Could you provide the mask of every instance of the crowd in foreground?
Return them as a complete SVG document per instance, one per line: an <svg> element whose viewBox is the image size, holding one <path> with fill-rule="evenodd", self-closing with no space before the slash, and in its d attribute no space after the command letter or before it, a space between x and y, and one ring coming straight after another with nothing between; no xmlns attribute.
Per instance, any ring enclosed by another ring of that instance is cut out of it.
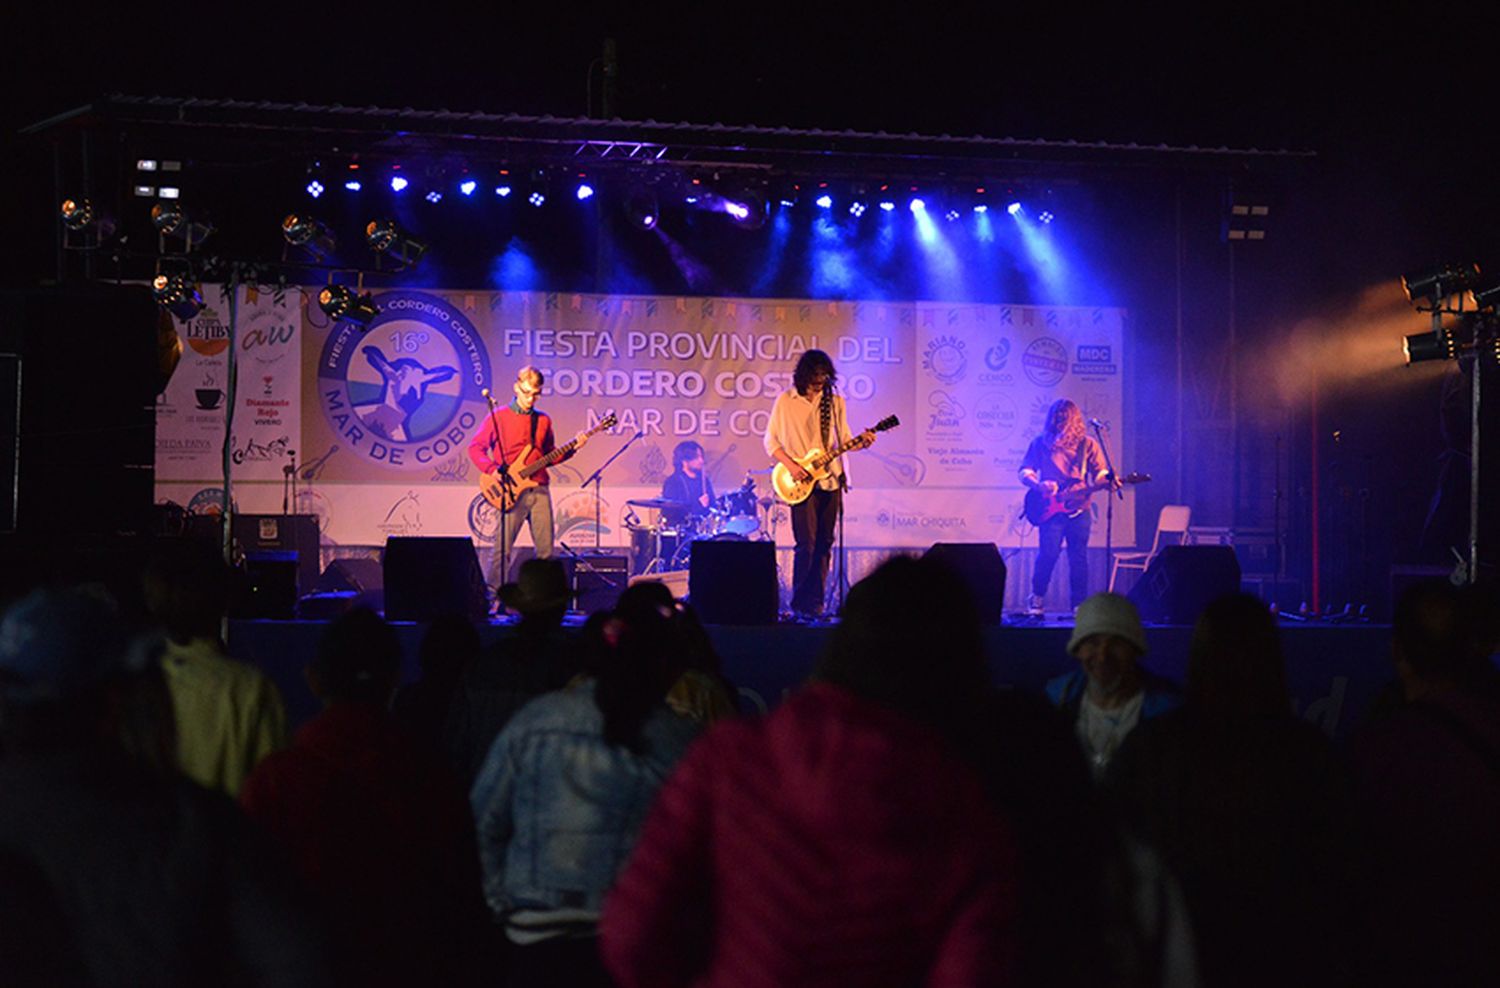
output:
<svg viewBox="0 0 1500 988"><path fill-rule="evenodd" d="M1397 602L1390 688L1351 744L1341 749L1292 714L1276 620L1257 599L1235 595L1212 603L1198 619L1182 686L1147 671L1148 639L1128 599L1099 593L1080 606L1067 648L1077 666L1038 696L992 688L976 609L963 581L936 561L896 557L852 589L811 680L764 716L742 717L703 626L659 584L638 584L576 634L560 628L571 597L556 563L531 561L503 594L522 619L514 634L488 649L461 619L432 624L422 646L420 681L400 688L401 645L375 613L357 609L329 626L305 678L324 708L289 738L280 694L262 674L228 656L218 633L228 585L216 560L187 550L159 557L143 574L149 633L96 587L43 590L10 605L0 622L0 982L9 985L840 985L1443 985L1500 983L1500 685L1490 659L1500 635L1483 589L1423 583Z"/></svg>

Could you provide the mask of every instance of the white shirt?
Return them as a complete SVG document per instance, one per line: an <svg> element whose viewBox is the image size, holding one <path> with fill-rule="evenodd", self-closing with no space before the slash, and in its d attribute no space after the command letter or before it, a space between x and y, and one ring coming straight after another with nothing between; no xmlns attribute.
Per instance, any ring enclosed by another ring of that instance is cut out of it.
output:
<svg viewBox="0 0 1500 988"><path fill-rule="evenodd" d="M764 436L764 448L773 459L779 449L795 459L799 459L812 449L829 450L822 437L819 403L822 397L804 397L792 388L777 396ZM845 402L842 396L834 395L830 428L832 444L848 443L854 436L848 424ZM842 457L830 464L830 476L818 484L820 488L831 491L839 486L837 477L846 473Z"/></svg>
<svg viewBox="0 0 1500 988"><path fill-rule="evenodd" d="M1077 734L1096 777L1101 775L1125 738L1139 723L1143 707L1144 691L1141 691L1120 707L1108 710L1098 707L1085 695L1081 702L1076 728Z"/></svg>

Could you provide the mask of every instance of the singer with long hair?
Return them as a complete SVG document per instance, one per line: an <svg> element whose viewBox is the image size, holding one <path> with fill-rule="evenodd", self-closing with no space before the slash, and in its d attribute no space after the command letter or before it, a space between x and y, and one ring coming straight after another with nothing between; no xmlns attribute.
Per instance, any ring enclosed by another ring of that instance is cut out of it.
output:
<svg viewBox="0 0 1500 988"><path fill-rule="evenodd" d="M1058 399L1048 409L1043 434L1033 440L1025 453L1019 472L1020 482L1046 498L1055 498L1061 492L1103 482L1110 477L1101 446L1086 433L1086 423L1078 405L1069 399ZM1075 610L1088 595L1087 548L1092 522L1092 510L1085 497L1080 506L1057 514L1039 525L1039 547L1027 609L1030 614L1039 616L1043 613L1045 596L1065 540L1067 544L1070 602Z"/></svg>

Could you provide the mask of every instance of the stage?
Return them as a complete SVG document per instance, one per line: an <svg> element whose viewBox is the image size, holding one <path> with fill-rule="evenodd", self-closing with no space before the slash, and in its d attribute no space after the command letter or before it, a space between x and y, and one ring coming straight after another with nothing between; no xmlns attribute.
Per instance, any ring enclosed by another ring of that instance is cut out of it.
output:
<svg viewBox="0 0 1500 988"><path fill-rule="evenodd" d="M1390 627L1385 625L1287 622L1282 630L1292 702L1296 713L1336 738L1348 737L1379 690L1395 677L1390 658ZM781 625L708 627L729 678L739 689L741 709L747 713L768 710L810 675L832 626ZM263 669L282 689L293 725L306 720L318 708L301 675L327 622L258 620L231 622L230 647L232 654ZM986 629L985 641L992 680L997 686L1039 692L1048 679L1069 670L1074 662L1065 651L1072 623L1060 620L1038 622L1017 621ZM1184 678L1191 627L1151 624L1146 631L1151 648L1144 663L1153 671L1180 683ZM411 622L395 622L404 650L404 682L417 679L417 652L425 628ZM513 625L493 621L480 629L485 646L500 646L515 633ZM569 627L576 630L579 620L570 620Z"/></svg>

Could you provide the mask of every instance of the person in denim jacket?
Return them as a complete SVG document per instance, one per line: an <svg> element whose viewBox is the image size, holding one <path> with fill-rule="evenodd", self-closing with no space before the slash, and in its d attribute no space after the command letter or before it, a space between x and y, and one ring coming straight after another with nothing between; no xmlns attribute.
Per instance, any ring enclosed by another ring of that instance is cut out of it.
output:
<svg viewBox="0 0 1500 988"><path fill-rule="evenodd" d="M512 945L509 984L608 985L597 954L596 929L603 898L630 852L654 796L701 727L671 711L663 697L681 671L682 657L671 625L676 616L643 607L635 612L619 612L606 623L603 636L610 654L595 665L598 675L567 690L542 695L520 710L496 737L469 797L477 826L486 900Z"/></svg>

